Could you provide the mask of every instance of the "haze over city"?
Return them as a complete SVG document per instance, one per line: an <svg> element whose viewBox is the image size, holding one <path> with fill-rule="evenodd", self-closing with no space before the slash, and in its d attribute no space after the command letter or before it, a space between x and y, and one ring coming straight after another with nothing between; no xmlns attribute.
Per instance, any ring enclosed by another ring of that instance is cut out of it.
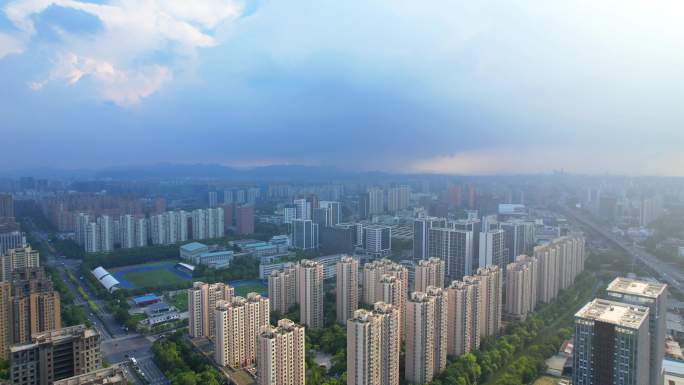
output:
<svg viewBox="0 0 684 385"><path fill-rule="evenodd" d="M169 163L188 164L204 163L243 167L279 164L334 166L342 169L465 174L546 173L555 170L589 174L681 175L684 111L679 104L684 97L682 5L679 1L583 1L563 3L539 1L423 2L399 1L151 1L15 0L0 4L0 110L4 149L0 156L2 171L43 167L72 169Z"/></svg>

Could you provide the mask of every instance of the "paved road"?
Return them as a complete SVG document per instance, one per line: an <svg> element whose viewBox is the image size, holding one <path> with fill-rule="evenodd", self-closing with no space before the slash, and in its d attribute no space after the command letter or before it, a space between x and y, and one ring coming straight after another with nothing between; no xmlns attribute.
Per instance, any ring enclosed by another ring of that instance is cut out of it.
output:
<svg viewBox="0 0 684 385"><path fill-rule="evenodd" d="M669 264L660 260L655 256L640 248L634 247L630 241L618 236L607 230L579 211L572 209L567 209L563 211L574 219L587 226L625 252L633 258L639 261L657 273L663 281L667 282L670 287L684 293L684 273L677 268L674 268Z"/></svg>

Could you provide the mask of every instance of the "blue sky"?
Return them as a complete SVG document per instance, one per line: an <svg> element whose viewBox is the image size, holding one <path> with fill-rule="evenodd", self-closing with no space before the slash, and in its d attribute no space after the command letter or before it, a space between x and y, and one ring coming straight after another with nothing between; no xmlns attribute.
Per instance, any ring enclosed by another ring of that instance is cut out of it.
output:
<svg viewBox="0 0 684 385"><path fill-rule="evenodd" d="M0 133L6 143L0 153L0 170L34 167L81 168L165 162L184 163L216 163L240 166L275 164L331 165L348 169L464 173L546 172L556 169L585 173L684 175L684 48L684 6L678 1L430 1L374 0L358 1L242 0L0 0Z"/></svg>

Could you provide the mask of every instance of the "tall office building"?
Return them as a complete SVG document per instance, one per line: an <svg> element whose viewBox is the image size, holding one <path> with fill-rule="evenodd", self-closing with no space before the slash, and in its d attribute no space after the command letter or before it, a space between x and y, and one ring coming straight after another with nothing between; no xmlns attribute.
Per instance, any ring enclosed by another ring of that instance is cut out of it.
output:
<svg viewBox="0 0 684 385"><path fill-rule="evenodd" d="M230 302L235 294L234 288L226 284L220 283L209 284L202 282L194 282L193 287L188 290L189 335L194 338L197 337L214 337L216 325L215 324L214 312L216 305L219 301L226 301Z"/></svg>
<svg viewBox="0 0 684 385"><path fill-rule="evenodd" d="M388 275L393 276L402 281L402 285L406 293L408 293L409 276L407 268L399 264L393 262L387 259L382 259L367 263L363 266L363 303L371 306L377 302L383 301L383 294L378 291L378 285L384 275Z"/></svg>
<svg viewBox="0 0 684 385"><path fill-rule="evenodd" d="M485 230L480 235L479 267L498 266L503 271L509 262L508 253L505 247L504 236L504 230Z"/></svg>
<svg viewBox="0 0 684 385"><path fill-rule="evenodd" d="M408 382L419 384L431 382L446 366L447 340L447 318L448 294L442 289L429 287L427 292L413 292L406 305L406 316L407 330L405 364L405 377Z"/></svg>
<svg viewBox="0 0 684 385"><path fill-rule="evenodd" d="M523 255L516 257L516 261L507 265L506 284L506 293L505 312L508 317L512 319L525 319L527 315L534 311L537 303L538 262L536 258Z"/></svg>
<svg viewBox="0 0 684 385"><path fill-rule="evenodd" d="M274 271L268 278L268 293L271 304L272 310L276 311L282 314L286 314L289 310L298 300L298 290L296 278L296 269L294 264L279 271Z"/></svg>
<svg viewBox="0 0 684 385"><path fill-rule="evenodd" d="M571 286L577 276L584 270L585 252L585 241L583 237L576 235L557 238L548 244L535 247L533 256L538 260L538 283L537 281L538 292L537 301L543 303L548 303L555 299L561 289L565 289Z"/></svg>
<svg viewBox="0 0 684 385"><path fill-rule="evenodd" d="M246 367L256 363L257 355L257 337L261 329L269 326L270 309L269 300L256 293L249 293L246 298L238 296L234 297L229 301L217 301L213 316L216 324L215 349L215 360L219 365L234 368Z"/></svg>
<svg viewBox="0 0 684 385"><path fill-rule="evenodd" d="M100 351L100 336L95 329L88 328L83 325L79 325L52 331L34 334L28 343L13 346L10 350L10 384L15 385L50 385L59 380L85 374L101 368L102 362Z"/></svg>
<svg viewBox="0 0 684 385"><path fill-rule="evenodd" d="M444 288L445 284L445 271L446 265L444 261L438 258L431 258L429 259L419 261L415 269L415 277L413 290L424 292L428 286L433 286L441 288Z"/></svg>
<svg viewBox="0 0 684 385"><path fill-rule="evenodd" d="M294 249L307 250L318 248L319 236L319 226L311 220L296 219L291 222L292 230L292 240Z"/></svg>
<svg viewBox="0 0 684 385"><path fill-rule="evenodd" d="M448 293L447 326L447 351L449 355L458 356L479 349L480 341L480 330L479 321L482 316L482 310L480 298L480 279L471 276L467 276L461 281L453 281L451 285L447 288Z"/></svg>
<svg viewBox="0 0 684 385"><path fill-rule="evenodd" d="M363 227L363 247L366 252L367 253L377 257L380 257L389 255L391 251L391 227L382 225L369 225Z"/></svg>
<svg viewBox="0 0 684 385"><path fill-rule="evenodd" d="M24 247L8 249L4 254L0 254L0 281L7 281L11 279L13 271L18 269L35 268L40 266L39 253L37 250L33 250L29 244Z"/></svg>
<svg viewBox="0 0 684 385"><path fill-rule="evenodd" d="M422 218L418 218L413 220L413 259L420 260L428 258L429 236L429 229L433 227L446 227L446 220L442 218L430 217L426 217Z"/></svg>
<svg viewBox="0 0 684 385"><path fill-rule="evenodd" d="M287 319L280 319L276 328L270 326L262 328L257 338L257 373L256 377L258 385L299 385L305 383L306 373L305 359L306 355L305 346L305 328Z"/></svg>
<svg viewBox="0 0 684 385"><path fill-rule="evenodd" d="M295 209L295 219L304 220L312 220L312 212L313 208L310 201L309 203L306 199L295 199L293 202Z"/></svg>
<svg viewBox="0 0 684 385"><path fill-rule="evenodd" d="M437 258L446 262L446 270L445 274L448 281L459 280L464 276L471 274L472 268L472 251L473 233L469 231L442 227L436 228L434 227L429 229L428 254L429 258Z"/></svg>
<svg viewBox="0 0 684 385"><path fill-rule="evenodd" d="M368 210L370 215L376 214L380 214L384 213L385 209L384 192L381 188L372 188L368 190Z"/></svg>
<svg viewBox="0 0 684 385"><path fill-rule="evenodd" d="M370 311L362 309L356 310L352 319L347 322L347 385L364 385L368 384L387 385L399 385L399 360L401 339L399 330L400 318L398 309L389 304L379 302L374 305L374 310Z"/></svg>
<svg viewBox="0 0 684 385"><path fill-rule="evenodd" d="M602 385L606 384L621 385L654 385L649 380L650 348L648 325L649 310L645 307L598 299L594 299L575 314L574 328L573 369L573 385Z"/></svg>
<svg viewBox="0 0 684 385"><path fill-rule="evenodd" d="M496 265L478 269L476 276L479 280L480 288L479 292L480 296L480 304L482 308L482 316L479 320L480 334L481 337L497 335L501 329L502 307L502 276L501 271Z"/></svg>
<svg viewBox="0 0 684 385"><path fill-rule="evenodd" d="M318 330L324 326L324 310L323 306L324 296L323 285L324 273L324 269L323 265L317 262L304 259L296 266L297 272L298 296L298 301L300 308L300 322L304 325Z"/></svg>
<svg viewBox="0 0 684 385"><path fill-rule="evenodd" d="M359 299L358 276L359 265L357 260L349 256L344 256L336 265L336 315L338 323L345 325L348 319L352 318L355 312L358 308Z"/></svg>
<svg viewBox="0 0 684 385"><path fill-rule="evenodd" d="M397 186L389 189L387 195L387 208L389 212L394 212L407 209L409 205L410 193L410 186Z"/></svg>
<svg viewBox="0 0 684 385"><path fill-rule="evenodd" d="M649 323L650 345L649 383L657 385L662 384L662 363L664 356L665 341L667 330L666 322L667 314L667 285L663 284L626 278L618 277L609 284L606 292L609 299L624 303L647 307L649 310Z"/></svg>
<svg viewBox="0 0 684 385"><path fill-rule="evenodd" d="M330 227L338 225L341 221L341 206L340 202L334 201L320 201L319 204L321 209L324 209L326 212L326 222L324 226Z"/></svg>

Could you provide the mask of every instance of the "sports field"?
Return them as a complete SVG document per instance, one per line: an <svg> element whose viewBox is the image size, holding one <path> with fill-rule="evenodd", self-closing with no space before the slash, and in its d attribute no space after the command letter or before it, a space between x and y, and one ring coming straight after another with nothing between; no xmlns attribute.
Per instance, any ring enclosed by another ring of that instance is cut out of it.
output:
<svg viewBox="0 0 684 385"><path fill-rule="evenodd" d="M251 292L255 292L263 295L267 295L268 290L266 285L263 281L259 280L242 280L238 281L233 281L228 283L235 288L235 294L239 296L245 296Z"/></svg>
<svg viewBox="0 0 684 385"><path fill-rule="evenodd" d="M187 281L192 279L190 274L180 271L174 267L178 263L174 260L157 262L137 265L133 265L110 269L111 274L118 280L123 288L156 288L176 284L183 281Z"/></svg>

